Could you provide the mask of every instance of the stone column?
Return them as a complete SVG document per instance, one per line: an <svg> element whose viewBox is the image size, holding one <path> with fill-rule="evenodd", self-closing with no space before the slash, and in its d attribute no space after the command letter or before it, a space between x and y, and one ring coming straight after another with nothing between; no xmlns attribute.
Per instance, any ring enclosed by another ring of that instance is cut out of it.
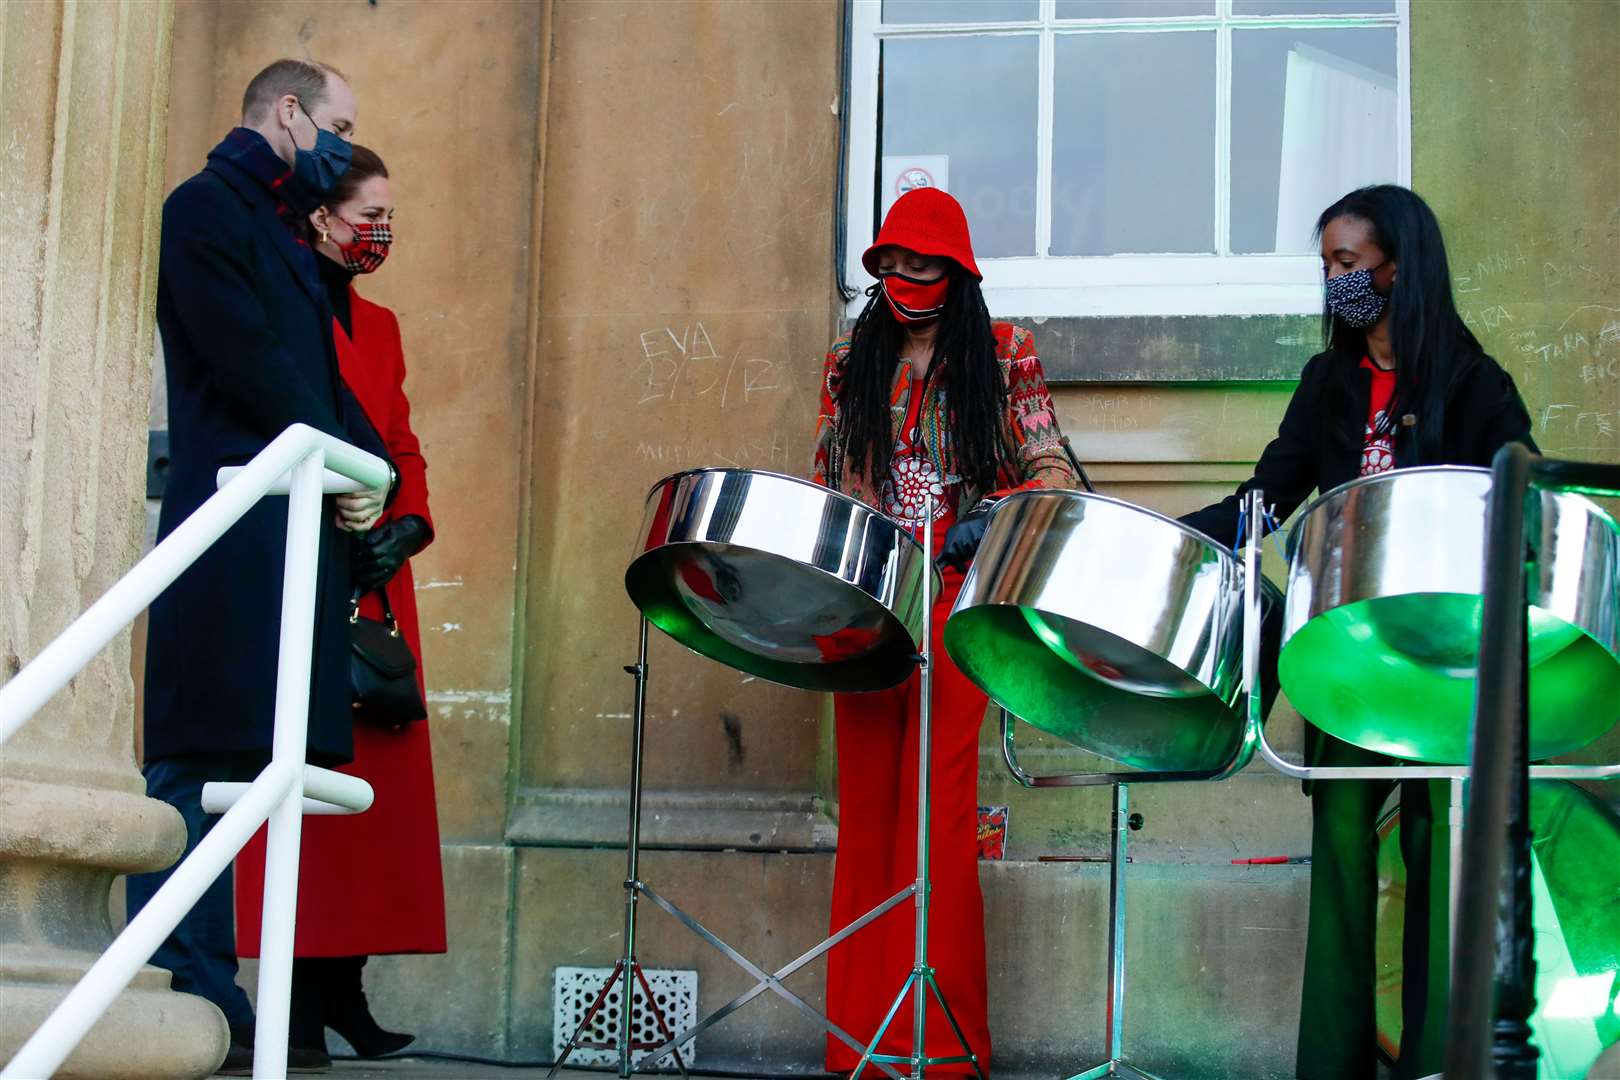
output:
<svg viewBox="0 0 1620 1080"><path fill-rule="evenodd" d="M0 5L0 110L7 134L0 141L0 680L7 679L134 564L141 553L146 431L173 0L21 0ZM116 875L172 863L183 847L183 825L173 809L147 798L133 755L133 693L126 631L0 751L0 1063L9 1058L110 942L109 889ZM169 991L167 973L148 966L85 1039L58 1077L204 1077L222 1059L228 1036L222 1015L204 999Z"/></svg>

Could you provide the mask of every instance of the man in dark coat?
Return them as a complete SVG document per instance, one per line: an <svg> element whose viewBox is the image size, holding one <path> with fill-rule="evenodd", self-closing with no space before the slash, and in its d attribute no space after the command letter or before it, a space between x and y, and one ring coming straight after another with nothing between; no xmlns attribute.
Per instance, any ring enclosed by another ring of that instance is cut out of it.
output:
<svg viewBox="0 0 1620 1080"><path fill-rule="evenodd" d="M345 165L357 109L354 95L339 72L324 65L283 59L249 83L241 123L209 155L206 168L170 194L163 213L156 312L166 361L172 463L157 536L167 536L215 492L218 468L245 463L289 425L301 422L383 457L387 452L339 377L330 310L312 252L298 228ZM251 779L268 760L272 739L287 511L285 496L265 498L184 573L151 607L145 680L144 769L150 795L175 805L188 823L188 854L212 824L199 807L204 782ZM348 673L349 532L369 528L382 510L388 490L328 498L318 557L316 620L308 735L308 756L318 764L342 763L352 755ZM172 971L174 988L202 995L220 1007L232 1029L231 1067L250 1063L254 1015L236 979L231 876L228 869L156 953L153 962ZM127 900L131 918L169 876L163 872L130 877Z"/></svg>

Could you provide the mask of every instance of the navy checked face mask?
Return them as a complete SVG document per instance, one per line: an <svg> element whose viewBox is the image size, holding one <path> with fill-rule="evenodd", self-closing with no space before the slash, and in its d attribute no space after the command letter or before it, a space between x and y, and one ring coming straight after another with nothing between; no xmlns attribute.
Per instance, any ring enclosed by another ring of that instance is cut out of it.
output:
<svg viewBox="0 0 1620 1080"><path fill-rule="evenodd" d="M1329 279L1325 282L1325 297L1327 305L1334 315L1353 328L1364 329L1377 323L1386 309L1388 297L1375 289L1373 282L1373 267L1360 269Z"/></svg>
<svg viewBox="0 0 1620 1080"><path fill-rule="evenodd" d="M348 142L334 133L318 127L300 101L299 107L318 131L313 149L307 150L295 146L294 175L316 199L326 199L336 187L338 180L350 165L352 148Z"/></svg>

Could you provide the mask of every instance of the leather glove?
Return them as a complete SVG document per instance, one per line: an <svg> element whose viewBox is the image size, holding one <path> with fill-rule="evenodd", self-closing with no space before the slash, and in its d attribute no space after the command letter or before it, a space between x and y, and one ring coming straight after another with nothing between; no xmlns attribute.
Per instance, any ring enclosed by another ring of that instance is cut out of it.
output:
<svg viewBox="0 0 1620 1080"><path fill-rule="evenodd" d="M425 519L415 515L409 515L362 533L351 534L351 585L360 592L370 592L385 586L409 558L425 547L431 533Z"/></svg>
<svg viewBox="0 0 1620 1080"><path fill-rule="evenodd" d="M976 510L960 518L947 530L939 562L965 573L971 563L987 529L989 510Z"/></svg>

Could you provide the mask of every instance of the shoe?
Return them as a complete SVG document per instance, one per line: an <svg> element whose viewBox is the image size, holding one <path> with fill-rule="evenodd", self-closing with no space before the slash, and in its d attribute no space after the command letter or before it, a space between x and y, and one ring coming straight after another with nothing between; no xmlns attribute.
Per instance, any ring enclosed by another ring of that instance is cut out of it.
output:
<svg viewBox="0 0 1620 1080"><path fill-rule="evenodd" d="M309 1047L289 1046L287 1064L289 1073L306 1074L324 1073L332 1068L332 1059L324 1049Z"/></svg>
<svg viewBox="0 0 1620 1080"><path fill-rule="evenodd" d="M232 1038L224 1062L216 1071L216 1075L225 1076L251 1076L253 1071L253 1048Z"/></svg>
<svg viewBox="0 0 1620 1080"><path fill-rule="evenodd" d="M397 1053L414 1041L414 1034L394 1032L382 1028L372 1015L364 992L361 973L366 956L324 959L325 977L322 982L323 1023L348 1041L359 1058L375 1058Z"/></svg>
<svg viewBox="0 0 1620 1080"><path fill-rule="evenodd" d="M289 1046L287 1060L288 1072L304 1074L324 1073L330 1070L333 1061L324 1050L307 1047ZM225 1061L215 1073L220 1076L253 1076L254 1048L232 1040Z"/></svg>

